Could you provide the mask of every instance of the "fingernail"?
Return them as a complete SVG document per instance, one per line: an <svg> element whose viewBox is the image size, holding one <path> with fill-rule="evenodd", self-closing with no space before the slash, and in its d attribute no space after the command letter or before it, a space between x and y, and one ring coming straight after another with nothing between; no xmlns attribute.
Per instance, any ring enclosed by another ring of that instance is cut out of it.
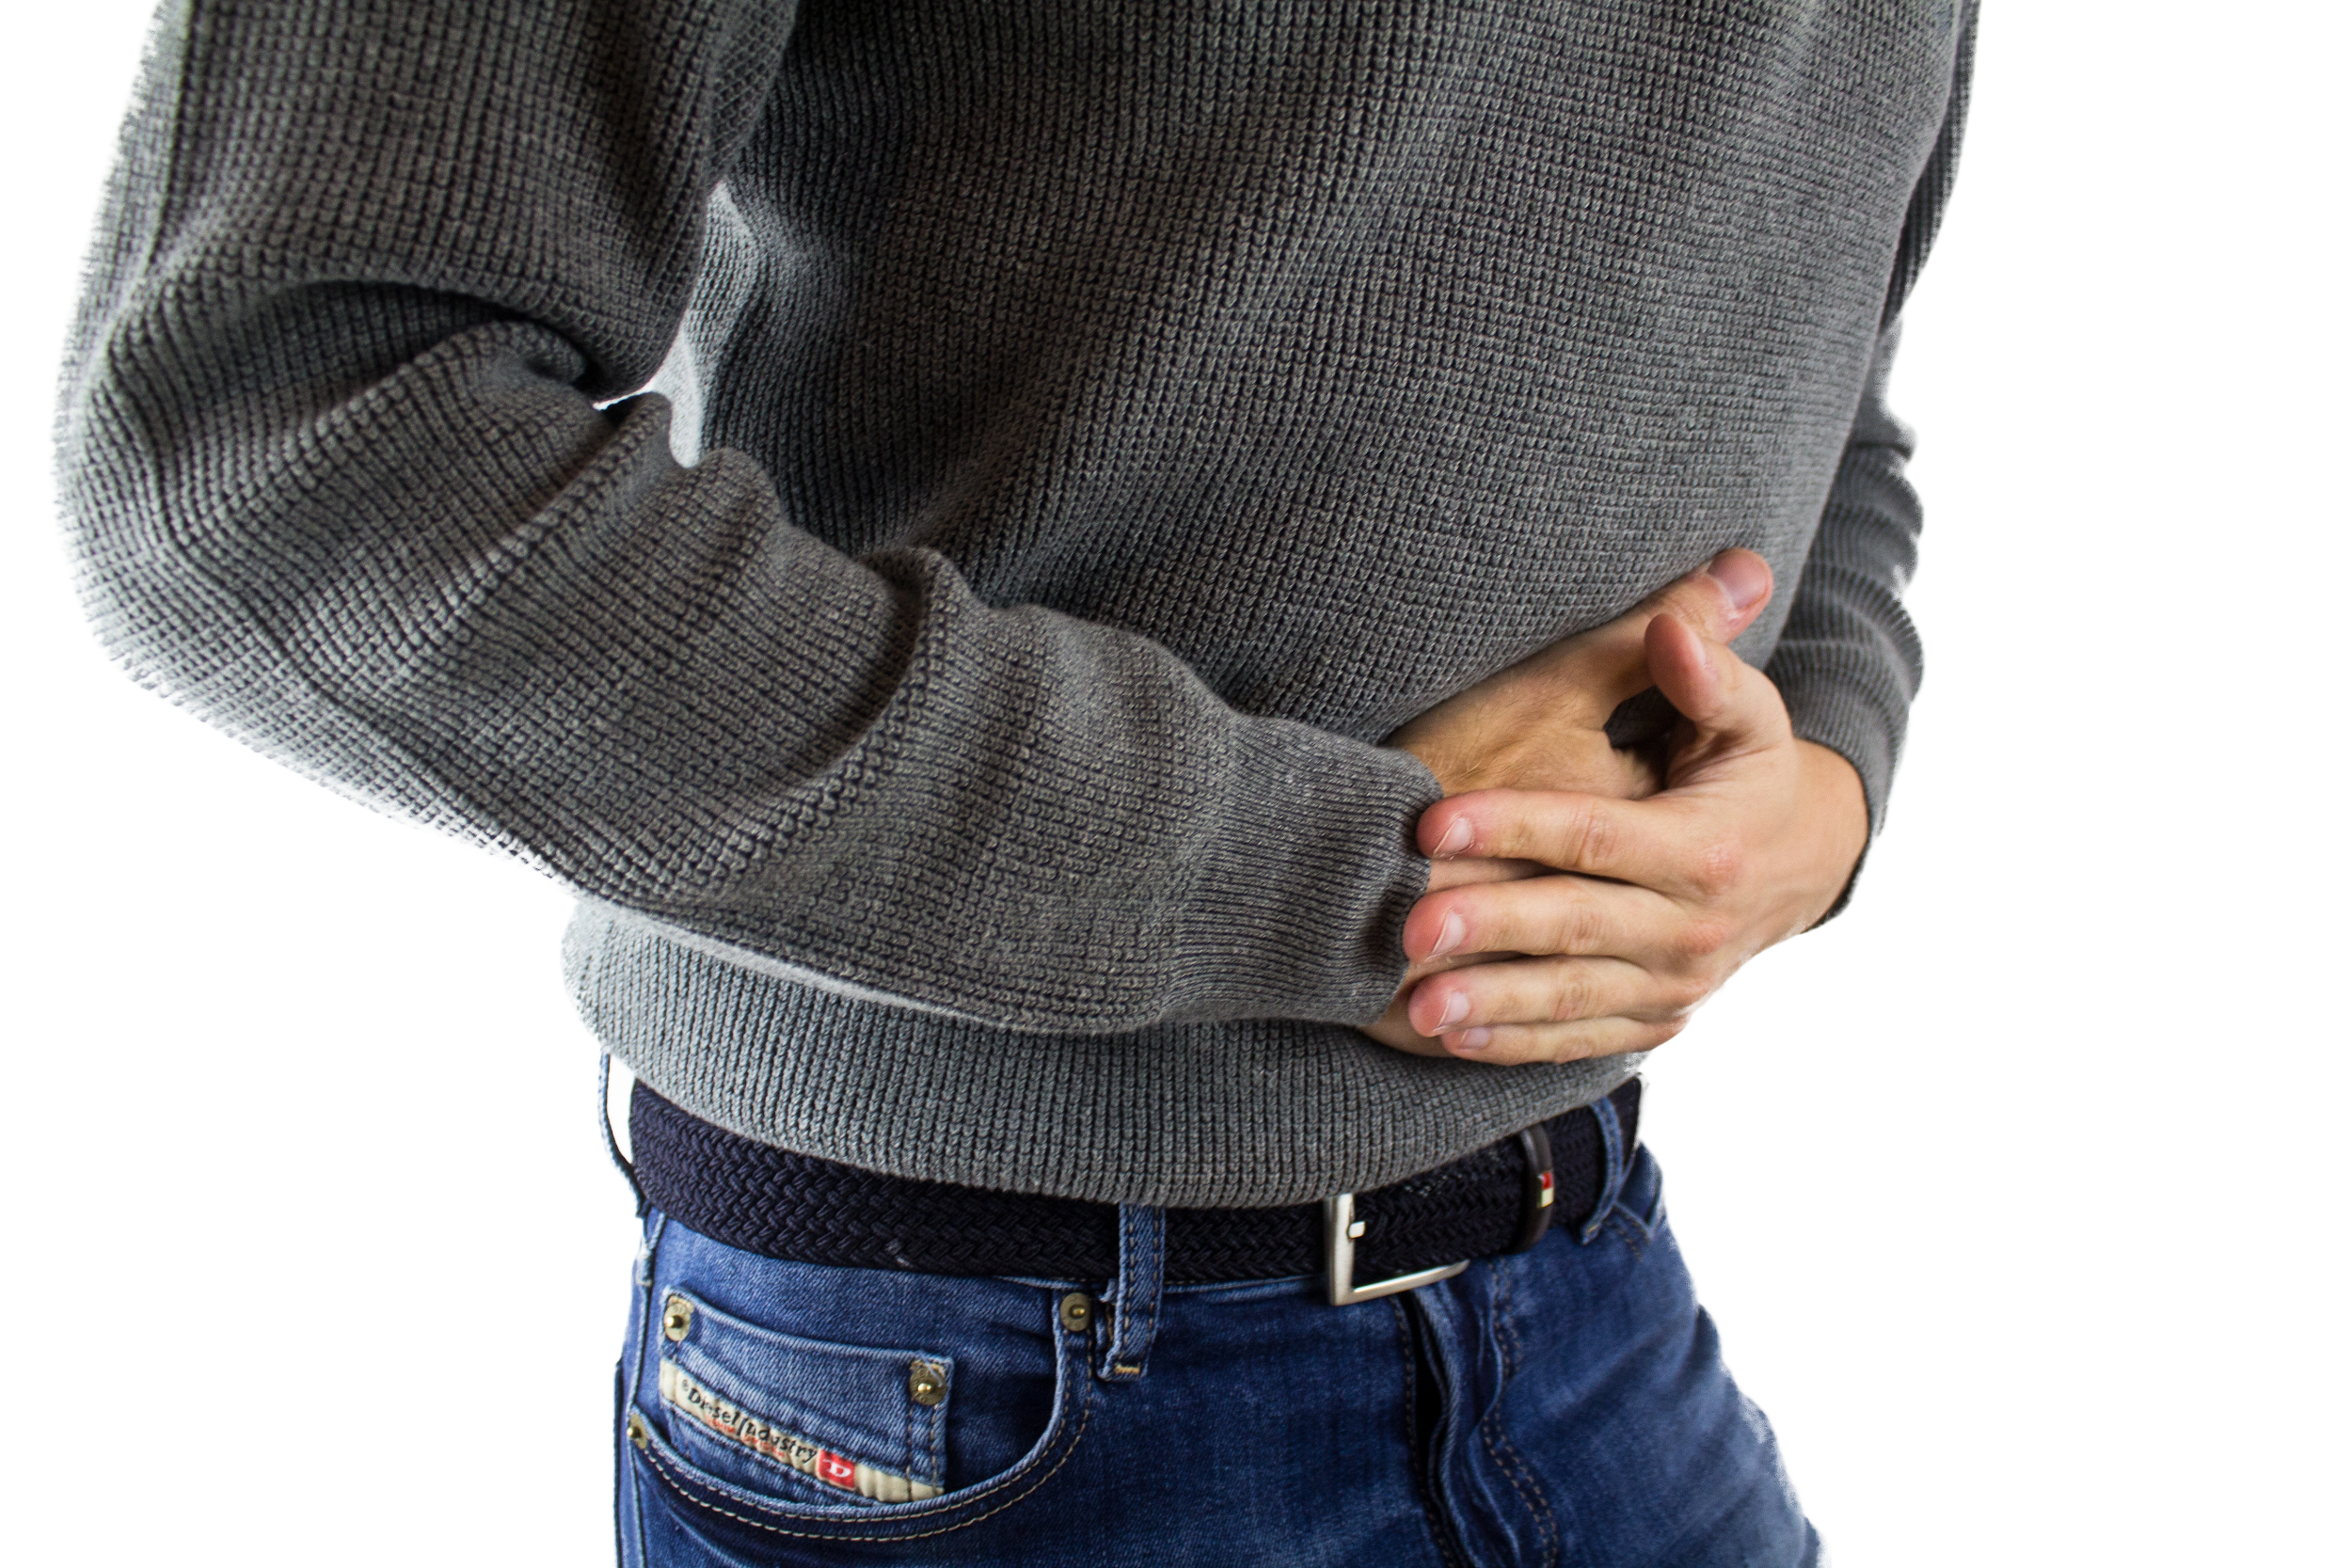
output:
<svg viewBox="0 0 2352 1568"><path fill-rule="evenodd" d="M1449 858L1468 848L1472 836L1472 827L1465 816L1457 816L1450 826L1438 843L1434 853L1436 858Z"/></svg>
<svg viewBox="0 0 2352 1568"><path fill-rule="evenodd" d="M1770 569L1758 557L1744 551L1724 551L1717 555L1708 564L1707 572L1723 589L1735 612L1743 611L1762 599L1771 590L1772 578Z"/></svg>
<svg viewBox="0 0 2352 1568"><path fill-rule="evenodd" d="M1467 995L1458 991L1449 996L1437 1024L1437 1031L1441 1031L1460 1022L1467 1016L1470 1006Z"/></svg>
<svg viewBox="0 0 2352 1568"><path fill-rule="evenodd" d="M1466 924L1457 912L1449 911L1441 921L1440 931L1427 957L1433 959L1446 955L1461 942L1466 935Z"/></svg>
<svg viewBox="0 0 2352 1568"><path fill-rule="evenodd" d="M1451 1049L1458 1053L1473 1053L1484 1050L1491 1041L1491 1030L1485 1027L1475 1027L1454 1034L1446 1042Z"/></svg>

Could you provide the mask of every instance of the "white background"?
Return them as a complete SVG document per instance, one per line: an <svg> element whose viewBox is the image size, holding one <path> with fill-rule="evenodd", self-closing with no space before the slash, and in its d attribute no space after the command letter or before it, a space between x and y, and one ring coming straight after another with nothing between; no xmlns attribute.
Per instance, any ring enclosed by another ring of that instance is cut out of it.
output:
<svg viewBox="0 0 2352 1568"><path fill-rule="evenodd" d="M1742 1382L1774 1418L1801 1491L1844 1564L2352 1562L2344 1521L2344 603L2342 8L1996 1L1984 26L1976 115L1947 229L1913 307L1897 403L1923 434L1915 473L1931 510L1916 604L1931 664L1891 820L1851 914L1754 965L1654 1067L1647 1129L1669 1171L1676 1224ZM591 1124L593 1049L556 976L563 893L511 863L342 803L122 681L82 628L65 577L47 476L48 394L81 250L142 39L140 5L20 8L6 69L7 364L0 622L8 683L4 1187L10 1203L0 1306L14 1392L0 1443L0 1547L14 1562L600 1562L608 1560L608 1400L633 1227Z"/></svg>

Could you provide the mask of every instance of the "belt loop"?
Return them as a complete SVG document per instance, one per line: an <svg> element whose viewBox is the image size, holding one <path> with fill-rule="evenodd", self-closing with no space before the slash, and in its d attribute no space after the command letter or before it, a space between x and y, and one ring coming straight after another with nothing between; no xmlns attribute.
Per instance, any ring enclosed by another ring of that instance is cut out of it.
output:
<svg viewBox="0 0 2352 1568"><path fill-rule="evenodd" d="M1605 1219L1616 1202L1627 1175L1627 1153L1616 1104L1612 1098L1604 1097L1588 1106L1598 1125L1602 1143L1603 1174L1599 1193L1591 1214L1585 1219L1579 1242L1589 1243L1597 1236Z"/></svg>
<svg viewBox="0 0 2352 1568"><path fill-rule="evenodd" d="M1163 1289L1166 1235L1164 1209L1150 1206L1120 1205L1119 1212L1119 1274L1109 1299L1113 1320L1099 1375L1104 1382L1132 1382L1141 1379L1155 1336Z"/></svg>

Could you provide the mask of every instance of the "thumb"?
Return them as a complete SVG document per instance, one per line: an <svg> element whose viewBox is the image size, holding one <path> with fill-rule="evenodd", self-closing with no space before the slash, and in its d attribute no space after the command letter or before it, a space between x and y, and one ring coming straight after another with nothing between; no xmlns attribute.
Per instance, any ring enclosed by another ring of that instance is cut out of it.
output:
<svg viewBox="0 0 2352 1568"><path fill-rule="evenodd" d="M1708 641L1728 643L1753 623L1773 594L1774 579L1771 565L1758 554L1741 547L1721 550L1703 569L1673 584L1654 597L1656 610L1677 617Z"/></svg>
<svg viewBox="0 0 2352 1568"><path fill-rule="evenodd" d="M1725 684L1715 661L1715 648L1682 621L1667 614L1654 617L1645 628L1645 647L1647 668L1654 683L1678 713L1702 731L1718 728L1729 701Z"/></svg>
<svg viewBox="0 0 2352 1568"><path fill-rule="evenodd" d="M1647 637L1656 626L1670 622L1695 641L1725 644L1754 622L1770 599L1774 583L1771 567L1759 555L1742 548L1721 551L1703 568L1674 580L1616 619L1554 645L1552 673L1570 691L1580 715L1597 727L1623 702L1657 683Z"/></svg>
<svg viewBox="0 0 2352 1568"><path fill-rule="evenodd" d="M1785 708L1771 682L1743 662L1728 646L1704 639L1679 619L1661 614L1645 628L1645 644L1650 674L1661 693L1691 724L1699 741L1741 743L1776 738L1788 725Z"/></svg>

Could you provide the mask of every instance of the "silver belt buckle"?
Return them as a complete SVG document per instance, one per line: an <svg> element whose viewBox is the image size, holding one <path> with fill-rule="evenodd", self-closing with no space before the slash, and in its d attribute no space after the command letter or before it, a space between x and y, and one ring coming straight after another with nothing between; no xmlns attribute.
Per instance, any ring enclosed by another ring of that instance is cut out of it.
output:
<svg viewBox="0 0 2352 1568"><path fill-rule="evenodd" d="M1323 1200L1329 1303L1334 1306L1347 1305L1396 1293L1452 1277L1468 1268L1469 1259L1359 1286L1354 1280L1355 1243L1364 1234L1365 1222L1355 1217L1353 1193L1342 1193Z"/></svg>
<svg viewBox="0 0 2352 1568"><path fill-rule="evenodd" d="M1367 1224L1355 1216L1353 1193L1341 1193L1323 1201L1329 1303L1339 1307L1407 1291L1456 1275L1468 1267L1469 1259L1410 1273L1359 1287L1354 1281L1355 1243L1363 1236ZM1548 1134L1540 1124L1518 1132L1517 1140L1522 1153L1521 1217L1518 1237L1506 1252L1522 1253L1532 1249L1546 1234L1555 1196L1554 1171Z"/></svg>

